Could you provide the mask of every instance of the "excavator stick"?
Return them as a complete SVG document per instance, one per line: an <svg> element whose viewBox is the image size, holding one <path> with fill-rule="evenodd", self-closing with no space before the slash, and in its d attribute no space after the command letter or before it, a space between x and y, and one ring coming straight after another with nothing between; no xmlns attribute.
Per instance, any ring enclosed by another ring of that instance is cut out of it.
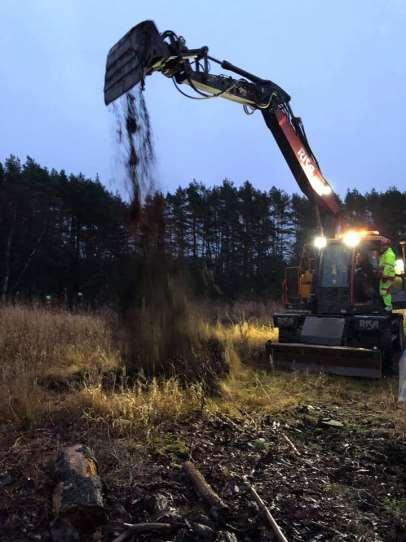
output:
<svg viewBox="0 0 406 542"><path fill-rule="evenodd" d="M110 49L107 57L105 79L104 94L105 104L107 105L126 93L137 84L143 83L144 77L152 71L153 67L159 65L161 61L168 58L169 54L168 46L162 38L153 21L144 21L134 27Z"/></svg>

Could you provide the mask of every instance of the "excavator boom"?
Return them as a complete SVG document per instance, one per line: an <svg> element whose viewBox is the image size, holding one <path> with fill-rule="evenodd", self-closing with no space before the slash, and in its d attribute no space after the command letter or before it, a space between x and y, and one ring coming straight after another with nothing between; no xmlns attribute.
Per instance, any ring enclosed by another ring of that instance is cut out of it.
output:
<svg viewBox="0 0 406 542"><path fill-rule="evenodd" d="M220 61L208 55L208 47L188 49L183 38L170 31L160 34L153 21L144 21L133 28L110 50L107 59L104 95L107 105L124 94L136 85L144 85L145 77L157 71L168 77L172 78L177 86L184 84L188 85L202 98L219 97L233 101L253 110L260 110L301 190L321 211L334 219L334 229L338 230L341 214L339 202L331 187L323 175L308 143L300 118L295 117L289 104L290 96L280 87L272 81L265 80L231 64L227 61ZM239 78L210 73L210 63L216 63L222 68L237 74Z"/></svg>

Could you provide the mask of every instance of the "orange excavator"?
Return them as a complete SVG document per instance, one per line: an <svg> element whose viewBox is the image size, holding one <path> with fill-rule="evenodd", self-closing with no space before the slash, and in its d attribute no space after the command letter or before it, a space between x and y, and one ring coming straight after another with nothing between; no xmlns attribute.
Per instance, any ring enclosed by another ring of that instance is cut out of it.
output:
<svg viewBox="0 0 406 542"><path fill-rule="evenodd" d="M159 72L172 80L176 88L185 96L199 99L224 98L242 105L247 115L260 111L302 192L312 201L316 210L321 234L305 247L298 266L286 268L284 287L285 311L274 315L274 321L279 330L279 341L266 344L272 366L291 369L322 370L334 374L378 378L386 372L394 371L405 347L403 316L399 313L385 311L379 295L378 282L378 254L389 238L382 233L368 228L351 229L346 227L339 200L321 171L318 162L309 145L301 119L293 114L288 93L275 83L252 74L224 60L218 60L210 55L207 46L189 50L184 38L171 31L159 32L153 21L143 21L132 29L112 47L108 54L105 79L104 96L107 105L127 93L136 85L144 85L146 76ZM394 309L406 308L406 289L405 274L406 242L389 241L401 256L396 263L398 286L391 299ZM211 65L217 65L234 76L212 73ZM184 91L184 85L188 85L193 96Z"/></svg>

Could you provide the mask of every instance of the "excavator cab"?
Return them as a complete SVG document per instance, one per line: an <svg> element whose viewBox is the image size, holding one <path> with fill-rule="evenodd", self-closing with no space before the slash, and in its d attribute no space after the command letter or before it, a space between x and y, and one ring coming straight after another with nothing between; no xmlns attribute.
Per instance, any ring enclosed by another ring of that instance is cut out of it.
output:
<svg viewBox="0 0 406 542"><path fill-rule="evenodd" d="M267 345L273 363L278 367L313 370L322 370L336 374L379 378L386 372L396 371L396 365L405 346L403 323L403 316L397 312L386 313L379 292L379 254L385 237L374 231L349 231L333 239L315 240L320 252L313 273L312 288L307 304L297 296L298 304L288 303L286 312L274 315L275 326L279 328L279 342ZM393 285L392 302L394 309L406 309L405 258L406 243L401 243L399 247L393 246L402 257L397 260L395 268L396 275ZM296 274L300 277L306 270L306 259L302 258ZM286 291L285 296L287 300L293 300Z"/></svg>
<svg viewBox="0 0 406 542"><path fill-rule="evenodd" d="M298 267L290 266L285 269L285 275L282 288L283 294L283 304L287 309L306 310L311 310L321 314L341 314L361 312L367 310L375 312L381 312L383 307L379 292L379 259L381 243L384 237L374 232L364 232L357 243L352 238L352 234L328 240L318 249L307 244L302 253ZM401 242L398 247L394 244L395 250L400 257L396 263L396 276L392 289L393 304L395 309L406 309L406 277L404 272L406 251L406 242ZM316 238L316 246L318 243L320 238Z"/></svg>

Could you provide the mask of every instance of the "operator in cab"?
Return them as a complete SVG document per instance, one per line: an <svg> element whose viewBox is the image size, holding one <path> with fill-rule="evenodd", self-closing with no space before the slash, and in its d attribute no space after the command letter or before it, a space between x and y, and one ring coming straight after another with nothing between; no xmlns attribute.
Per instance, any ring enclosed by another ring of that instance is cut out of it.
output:
<svg viewBox="0 0 406 542"><path fill-rule="evenodd" d="M378 280L375 268L371 262L368 253L361 253L356 254L355 264L354 285L355 301L361 303L371 302L375 298L377 297L378 285Z"/></svg>
<svg viewBox="0 0 406 542"><path fill-rule="evenodd" d="M305 258L303 262L303 271L299 277L299 296L301 304L305 304L309 302L310 296L312 291L313 277L313 273L311 267L311 263L310 259Z"/></svg>
<svg viewBox="0 0 406 542"><path fill-rule="evenodd" d="M385 238L381 243L380 249L379 266L379 276L380 274L379 291L383 301L385 311L389 312L393 311L391 290L395 277L395 266L396 256L391 246L390 240Z"/></svg>

